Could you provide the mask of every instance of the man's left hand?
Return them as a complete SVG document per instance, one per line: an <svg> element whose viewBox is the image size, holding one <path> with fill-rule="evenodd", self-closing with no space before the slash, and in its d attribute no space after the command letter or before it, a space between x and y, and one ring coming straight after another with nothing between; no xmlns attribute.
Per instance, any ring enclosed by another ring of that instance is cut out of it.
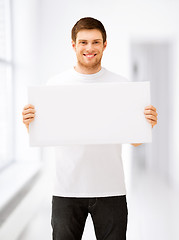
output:
<svg viewBox="0 0 179 240"><path fill-rule="evenodd" d="M146 107L145 108L144 113L147 120L150 124L151 124L152 128L157 124L157 117L158 115L155 107L151 105L150 105Z"/></svg>

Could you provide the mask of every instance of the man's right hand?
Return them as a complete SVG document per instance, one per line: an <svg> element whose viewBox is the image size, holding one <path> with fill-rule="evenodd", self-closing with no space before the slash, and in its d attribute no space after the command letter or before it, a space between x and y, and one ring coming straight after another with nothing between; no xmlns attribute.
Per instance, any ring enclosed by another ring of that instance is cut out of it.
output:
<svg viewBox="0 0 179 240"><path fill-rule="evenodd" d="M33 120L34 122L35 115L35 111L36 113L34 106L30 104L29 104L25 106L22 112L23 118L23 122L25 125L28 131L29 131L29 125Z"/></svg>

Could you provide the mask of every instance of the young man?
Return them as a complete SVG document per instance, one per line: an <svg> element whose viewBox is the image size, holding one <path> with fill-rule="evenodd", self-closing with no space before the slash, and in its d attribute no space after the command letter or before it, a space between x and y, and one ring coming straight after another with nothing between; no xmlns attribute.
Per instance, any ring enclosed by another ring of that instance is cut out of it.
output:
<svg viewBox="0 0 179 240"><path fill-rule="evenodd" d="M52 216L53 240L81 240L87 216L90 212L94 225L95 233L98 240L126 240L127 218L127 211L126 194L123 169L121 155L121 144L108 144L104 145L86 145L60 146L56 148L56 179L52 207ZM77 59L77 63L75 67L67 71L52 78L48 83L48 85L68 84L72 83L83 84L94 82L98 83L122 81L126 81L126 79L101 67L101 60L105 49L107 45L106 36L106 32L101 22L92 18L81 18L74 26L72 30L72 46L76 54ZM28 130L29 123L33 121L35 117L35 108L30 104L24 107L23 113L23 121ZM157 125L157 116L156 109L151 105L146 107L144 113L147 120L152 126ZM135 146L141 145L139 144L132 144Z"/></svg>

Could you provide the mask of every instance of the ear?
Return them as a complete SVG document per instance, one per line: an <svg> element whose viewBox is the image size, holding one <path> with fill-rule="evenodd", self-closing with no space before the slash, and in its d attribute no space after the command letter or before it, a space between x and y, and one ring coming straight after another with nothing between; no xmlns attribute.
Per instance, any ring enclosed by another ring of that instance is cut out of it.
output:
<svg viewBox="0 0 179 240"><path fill-rule="evenodd" d="M74 41L72 39L71 45L72 43L72 47L76 53L76 45Z"/></svg>
<svg viewBox="0 0 179 240"><path fill-rule="evenodd" d="M107 46L107 41L105 41L103 45L103 50L105 50Z"/></svg>

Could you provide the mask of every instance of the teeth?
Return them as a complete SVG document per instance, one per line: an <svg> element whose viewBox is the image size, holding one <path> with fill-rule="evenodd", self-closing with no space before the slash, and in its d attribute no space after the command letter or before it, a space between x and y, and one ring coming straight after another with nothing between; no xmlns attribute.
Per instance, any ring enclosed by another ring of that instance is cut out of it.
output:
<svg viewBox="0 0 179 240"><path fill-rule="evenodd" d="M84 55L89 58L90 58L96 55L97 54L92 55L88 55L90 54L86 55L88 54Z"/></svg>

